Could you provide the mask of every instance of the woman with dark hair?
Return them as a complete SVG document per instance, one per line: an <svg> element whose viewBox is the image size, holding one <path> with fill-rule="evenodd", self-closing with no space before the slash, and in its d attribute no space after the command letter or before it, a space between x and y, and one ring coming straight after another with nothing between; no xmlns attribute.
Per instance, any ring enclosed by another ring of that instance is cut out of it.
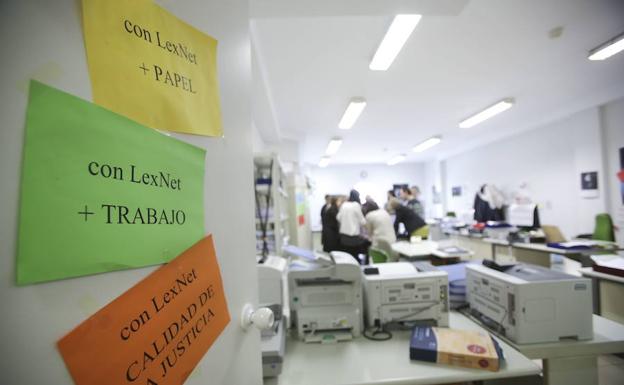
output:
<svg viewBox="0 0 624 385"><path fill-rule="evenodd" d="M337 220L338 208L338 198L335 196L329 196L329 205L323 207L321 215L322 225L322 238L323 250L327 252L339 250L339 225Z"/></svg>
<svg viewBox="0 0 624 385"><path fill-rule="evenodd" d="M361 209L359 193L355 190L351 190L349 196L349 200L341 204L338 212L337 219L339 223L340 243L340 249L350 254L361 264L358 255L363 254L366 256L369 242L364 238L360 236L361 228L366 222Z"/></svg>

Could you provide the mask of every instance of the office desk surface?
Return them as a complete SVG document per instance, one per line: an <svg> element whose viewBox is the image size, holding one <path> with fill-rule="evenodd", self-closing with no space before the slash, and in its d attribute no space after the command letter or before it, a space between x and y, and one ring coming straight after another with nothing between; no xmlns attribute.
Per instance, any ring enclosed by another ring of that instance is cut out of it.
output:
<svg viewBox="0 0 624 385"><path fill-rule="evenodd" d="M594 247L585 249L566 249L562 248L550 247L545 244L535 243L522 243L520 242L511 244L514 247L526 249L545 252L554 254L567 255L588 255L594 253L601 253L618 251L619 248L607 242L601 242L593 241L599 243L598 247Z"/></svg>
<svg viewBox="0 0 624 385"><path fill-rule="evenodd" d="M602 279L614 282L623 283L624 285L624 277L616 276L616 275L601 273L603 272L594 271L592 267L585 267L587 268L583 268L579 269L579 270L583 276Z"/></svg>
<svg viewBox="0 0 624 385"><path fill-rule="evenodd" d="M516 344L503 337L500 338L529 358L534 359L562 358L566 357L583 356L618 353L624 352L624 325L597 315L593 315L593 323L594 337L590 340L571 340L547 343L529 344Z"/></svg>
<svg viewBox="0 0 624 385"><path fill-rule="evenodd" d="M485 237L483 233L464 233L457 231L448 231L444 234L451 236L459 236L467 238L480 239L484 239Z"/></svg>
<svg viewBox="0 0 624 385"><path fill-rule="evenodd" d="M409 360L409 331L394 331L392 340L384 341L371 341L361 337L352 341L326 345L318 344L306 344L289 337L287 344L282 373L278 378L265 379L264 384L313 385L376 384L395 385L434 384L527 376L541 373L540 367L499 339L505 355L506 360L499 372L463 368ZM450 324L453 328L472 330L483 329L478 325L459 313L450 312Z"/></svg>
<svg viewBox="0 0 624 385"><path fill-rule="evenodd" d="M422 241L413 243L405 241L400 241L392 244L391 247L393 251L399 254L409 257L427 256L432 254L438 248L438 244L433 241Z"/></svg>
<svg viewBox="0 0 624 385"><path fill-rule="evenodd" d="M483 241L488 243L497 245L502 246L510 246L510 245L509 241L503 239L489 238L483 238Z"/></svg>

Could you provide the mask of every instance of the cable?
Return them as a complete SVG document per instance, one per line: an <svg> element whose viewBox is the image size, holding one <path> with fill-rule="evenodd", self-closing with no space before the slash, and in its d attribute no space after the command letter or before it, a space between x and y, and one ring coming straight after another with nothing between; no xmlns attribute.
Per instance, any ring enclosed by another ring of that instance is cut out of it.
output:
<svg viewBox="0 0 624 385"><path fill-rule="evenodd" d="M411 313L409 313L400 317L392 319L386 323L396 322L399 322L407 318L411 317L429 309L441 303L439 302L432 302L430 305L422 308L420 308L415 311Z"/></svg>
<svg viewBox="0 0 624 385"><path fill-rule="evenodd" d="M367 334L370 329L365 329L362 334L364 337L370 340L375 341L384 341L388 340L392 338L392 333L381 326L379 326L374 330L373 330L371 335Z"/></svg>
<svg viewBox="0 0 624 385"><path fill-rule="evenodd" d="M416 311L407 314L397 318L392 319L385 323L383 326L377 325L375 330L372 331L372 334L368 334L371 329L365 329L362 334L366 338L370 340L377 341L383 341L388 340L392 338L392 333L386 329L385 325L396 322L400 322L406 318L411 317L431 308L441 303L439 302L432 302L431 304L425 307L417 309Z"/></svg>

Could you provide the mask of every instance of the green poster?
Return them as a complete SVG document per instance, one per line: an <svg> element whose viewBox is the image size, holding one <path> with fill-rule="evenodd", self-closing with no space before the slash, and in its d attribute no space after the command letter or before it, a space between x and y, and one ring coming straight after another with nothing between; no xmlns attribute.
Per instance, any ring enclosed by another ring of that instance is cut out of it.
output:
<svg viewBox="0 0 624 385"><path fill-rule="evenodd" d="M17 283L24 284L157 264L167 262L192 245L204 235L203 195L204 150L164 135L108 110L32 80L30 88L23 161L17 265Z"/></svg>

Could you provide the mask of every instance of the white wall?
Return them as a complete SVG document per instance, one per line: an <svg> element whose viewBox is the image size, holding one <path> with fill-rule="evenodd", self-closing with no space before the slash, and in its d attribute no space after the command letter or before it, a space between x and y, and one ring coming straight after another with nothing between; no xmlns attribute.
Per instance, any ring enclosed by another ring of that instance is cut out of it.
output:
<svg viewBox="0 0 624 385"><path fill-rule="evenodd" d="M15 286L15 263L20 179L28 80L33 78L87 100L92 100L80 19L80 2L75 0L41 1L2 1L0 16L0 44L11 49L3 53L0 96L0 245L0 326L2 341L0 348L1 384L74 384L55 346L56 341L89 316L151 273L156 267L128 270L20 287ZM172 1L158 1L182 19L219 40L218 67L224 138L206 138L189 135L172 135L206 149L205 200L205 229L213 234L232 321L210 349L186 384L262 384L258 332L243 333L238 325L241 306L244 301L257 302L253 202L252 182L253 178L250 90L251 76L247 0L231 0L226 2L193 0L176 2Z"/></svg>
<svg viewBox="0 0 624 385"><path fill-rule="evenodd" d="M493 183L511 198L523 183L535 202L539 204L542 224L553 224L559 226L563 233L569 237L582 233L593 232L595 214L606 211L605 182L601 149L602 143L599 108L591 108L568 117L564 119L487 145L445 160L447 209L461 213L467 213L472 208L475 192L484 183ZM599 171L600 196L595 199L581 199L580 194L580 173L586 171ZM455 186L462 186L462 197L451 197L451 188Z"/></svg>
<svg viewBox="0 0 624 385"><path fill-rule="evenodd" d="M312 193L310 199L311 223L312 229L320 227L320 211L324 202L324 195L329 194L341 194L348 195L352 188L357 188L363 200L369 194L381 206L386 203L388 190L392 189L393 184L402 184L417 185L423 190L424 176L424 169L423 164L408 163L393 166L381 165L330 165L325 168L313 167L309 172L313 185ZM430 195L429 191L423 191L422 199ZM368 175L365 177L361 176L364 171Z"/></svg>
<svg viewBox="0 0 624 385"><path fill-rule="evenodd" d="M622 169L620 166L619 149L624 147L624 98L603 105L600 110L604 137L603 144L605 159L605 167L606 171L605 175L607 183L606 187L607 203L608 210L619 229L616 233L616 237L620 245L624 245L624 186L621 185L617 175Z"/></svg>
<svg viewBox="0 0 624 385"><path fill-rule="evenodd" d="M423 201L425 205L425 216L428 218L441 218L444 214L444 197L445 199L442 166L443 168L443 162L436 160L431 160L423 164L424 170L424 181L421 187L423 194ZM438 193L438 198L436 202L433 189Z"/></svg>
<svg viewBox="0 0 624 385"><path fill-rule="evenodd" d="M256 124L252 122L252 149L254 154L257 153L261 153L266 151L266 145L259 131L255 125Z"/></svg>

